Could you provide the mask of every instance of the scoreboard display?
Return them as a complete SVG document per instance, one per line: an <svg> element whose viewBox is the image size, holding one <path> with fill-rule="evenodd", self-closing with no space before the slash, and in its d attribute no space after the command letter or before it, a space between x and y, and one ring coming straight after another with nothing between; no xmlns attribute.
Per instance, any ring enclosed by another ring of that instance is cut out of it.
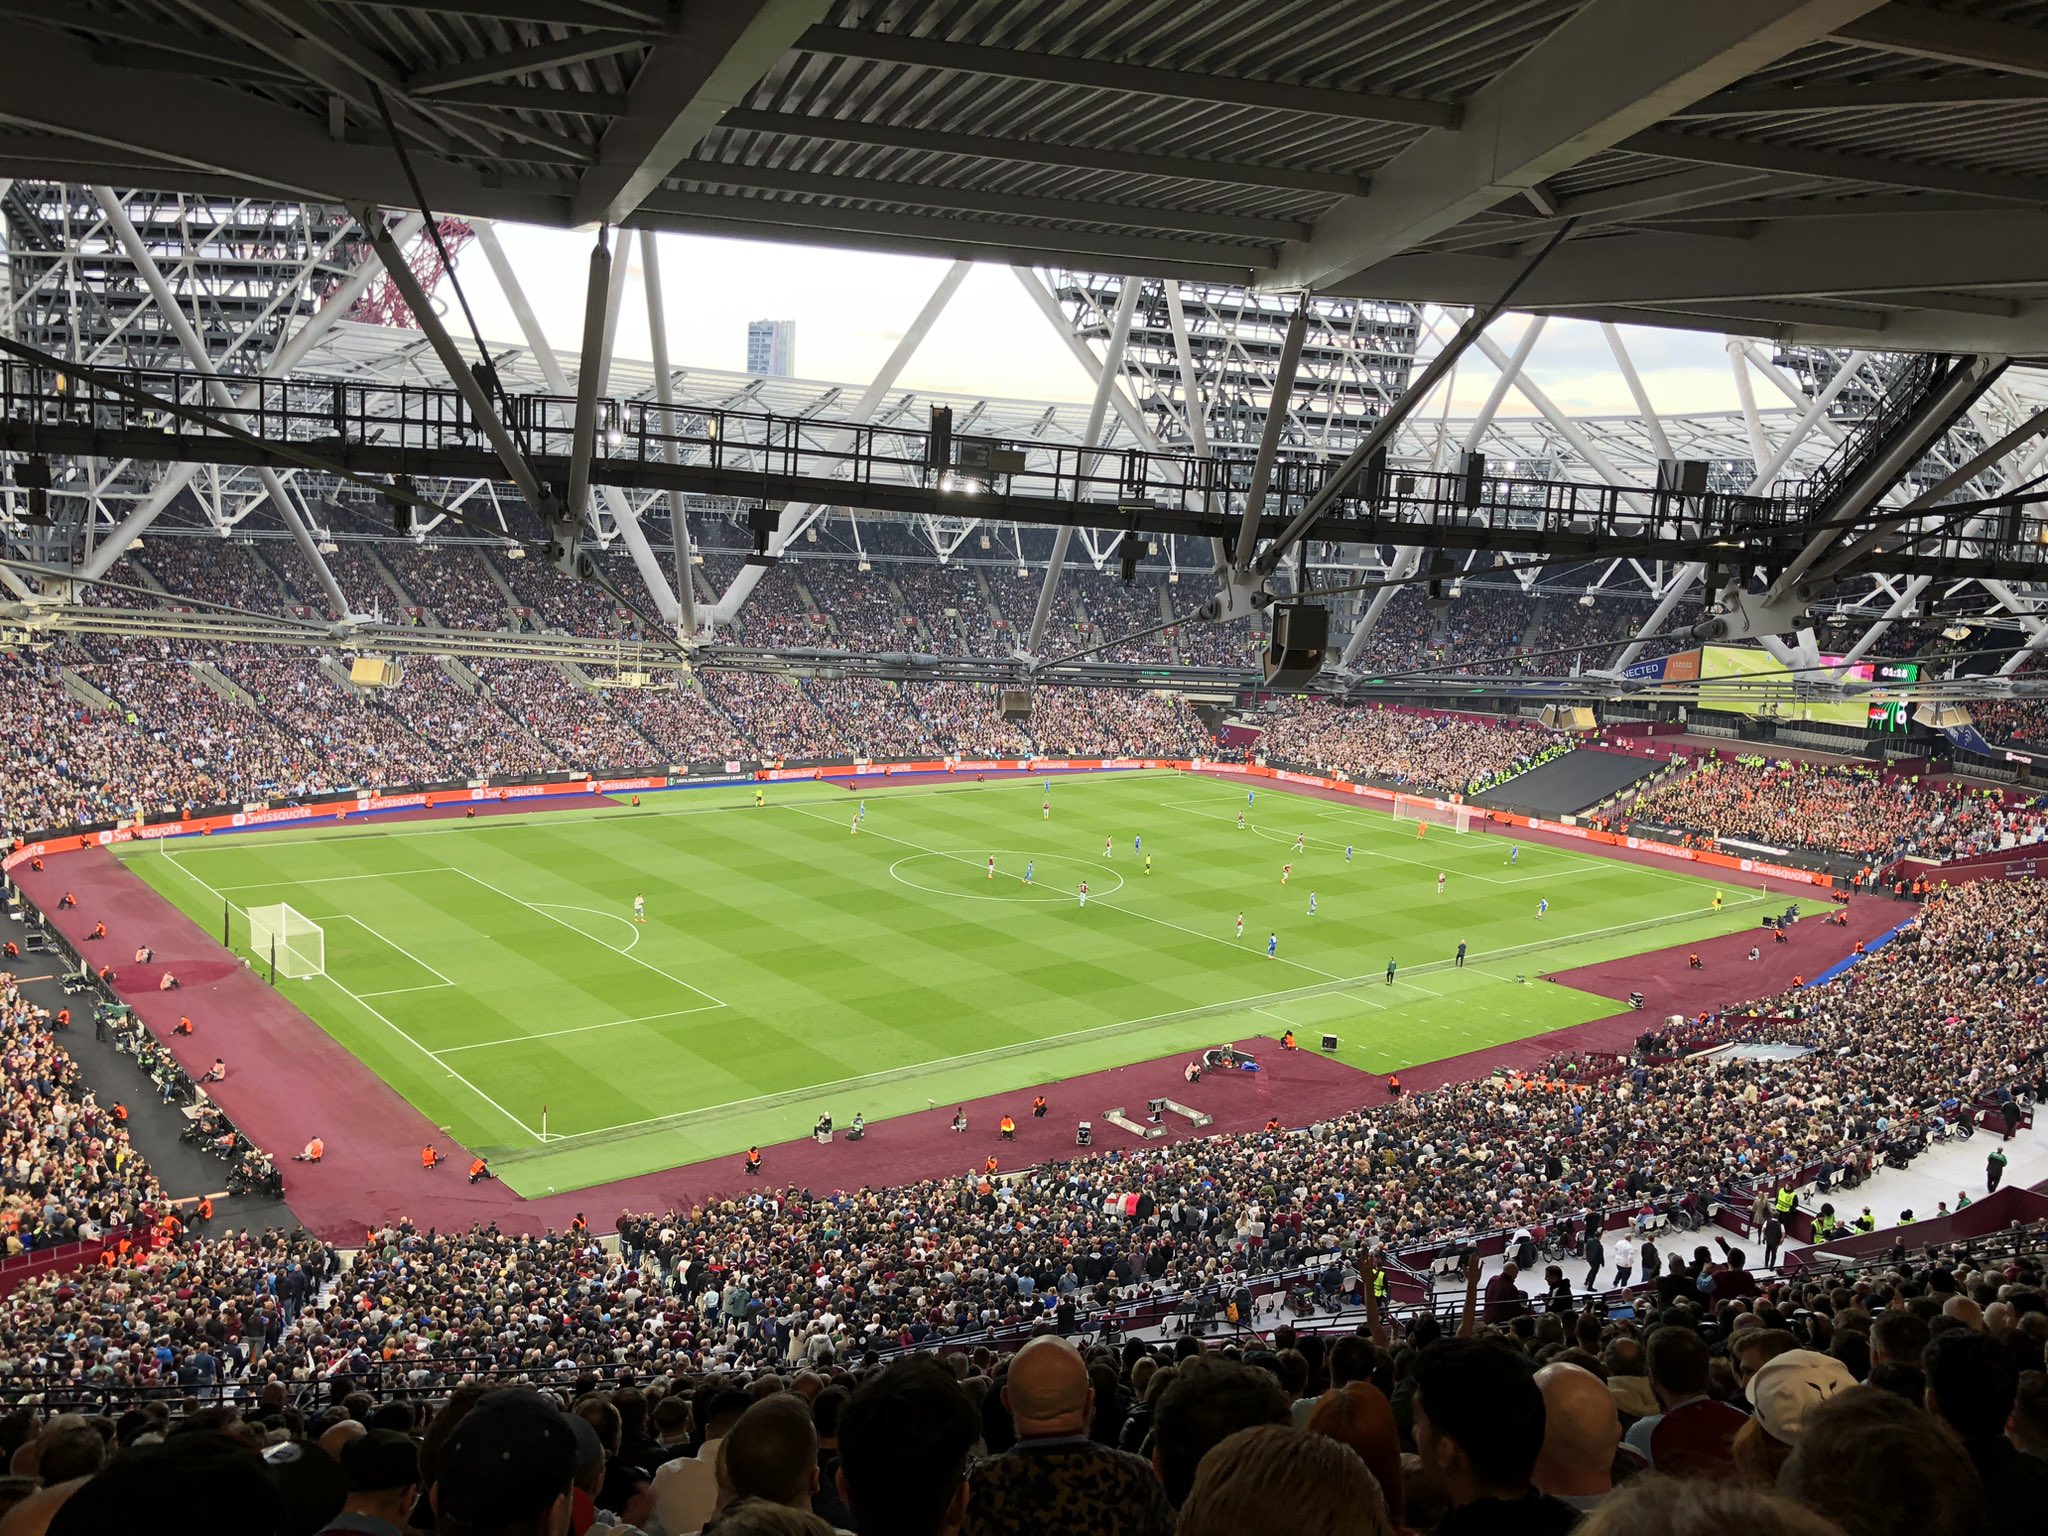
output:
<svg viewBox="0 0 2048 1536"><path fill-rule="evenodd" d="M1868 706L1868 729L1875 732L1902 733L1908 730L1910 703L1902 698L1870 702ZM1920 678L1920 663L1908 661L1877 662L1871 666L1871 681L1881 684L1916 684Z"/></svg>

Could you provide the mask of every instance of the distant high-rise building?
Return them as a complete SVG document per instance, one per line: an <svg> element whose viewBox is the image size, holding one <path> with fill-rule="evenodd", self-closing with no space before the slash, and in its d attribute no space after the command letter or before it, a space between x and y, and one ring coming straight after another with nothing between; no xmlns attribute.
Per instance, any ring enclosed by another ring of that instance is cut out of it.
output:
<svg viewBox="0 0 2048 1536"><path fill-rule="evenodd" d="M750 374L783 377L793 376L794 371L794 320L754 320L748 325L747 370Z"/></svg>

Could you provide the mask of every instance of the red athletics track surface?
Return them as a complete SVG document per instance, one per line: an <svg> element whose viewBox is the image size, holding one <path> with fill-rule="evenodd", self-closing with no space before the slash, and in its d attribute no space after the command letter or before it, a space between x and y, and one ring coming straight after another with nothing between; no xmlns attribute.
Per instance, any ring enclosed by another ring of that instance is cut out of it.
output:
<svg viewBox="0 0 2048 1536"><path fill-rule="evenodd" d="M81 953L114 966L117 992L197 1078L219 1054L230 1072L211 1094L253 1141L272 1153L285 1173L287 1202L309 1230L338 1243L358 1243L366 1230L401 1215L443 1230L491 1220L508 1230L562 1229L579 1210L605 1231L619 1211L681 1208L755 1188L734 1156L532 1201L496 1182L466 1183L469 1151L445 1140L424 1116L106 851L96 848L49 857L41 874L17 865L16 882ZM1268 1039L1242 1041L1266 1067L1260 1074L1211 1074L1192 1089L1182 1078L1183 1058L1158 1059L1045 1085L1051 1113L1040 1122L1028 1115L1033 1090L968 1102L968 1135L948 1130L953 1104L871 1125L864 1143L821 1146L802 1135L763 1149L765 1182L821 1189L905 1183L977 1170L990 1151L1009 1169L1074 1155L1076 1121L1094 1122L1094 1156L1143 1145L1103 1120L1104 1110L1119 1105L1140 1119L1147 1097L1175 1098L1216 1117L1210 1134L1255 1130L1272 1117L1296 1125L1381 1100L1383 1080L1307 1051L1284 1053ZM1796 972L1813 976L1864 940L1904 919L1909 909L1888 901L1857 898L1846 930L1803 921L1788 946L1764 945L1764 962L1747 963L1748 933L1701 944L1706 971L1687 971L1683 951L1667 951L1562 974L1554 979L1621 999L1632 989L1648 993L1648 1008L1404 1071L1405 1084L1417 1090L1538 1063L1561 1050L1625 1048L1641 1030L1672 1011L1695 1012L1710 988L1717 1003L1776 991ZM326 1141L327 1159L317 1167L287 1161L316 1132ZM432 1174L419 1168L419 1149L431 1138L447 1162ZM1017 1143L1000 1144L994 1124L1006 1110L1019 1122ZM381 819L460 818L457 808L401 812ZM532 801L478 805L479 814L536 811ZM195 1036L174 1038L168 1032L182 1012L195 1020ZM1194 1136L1188 1121L1169 1115L1168 1141ZM128 958L145 943L156 951L156 963L137 967ZM182 981L175 993L156 990L165 968ZM55 909L66 889L78 896L77 910ZM103 920L110 937L94 944L85 936ZM584 807L618 801L579 796L566 803ZM843 1123L859 1105L836 1108Z"/></svg>

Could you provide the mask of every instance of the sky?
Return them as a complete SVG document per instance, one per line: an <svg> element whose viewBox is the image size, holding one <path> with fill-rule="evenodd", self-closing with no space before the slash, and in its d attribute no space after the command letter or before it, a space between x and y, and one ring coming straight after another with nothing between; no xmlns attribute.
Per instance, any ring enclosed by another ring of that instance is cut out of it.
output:
<svg viewBox="0 0 2048 1536"><path fill-rule="evenodd" d="M672 366L743 371L747 323L758 318L796 321L795 373L799 378L865 385L915 320L949 265L944 259L665 233L659 253ZM1006 263L976 263L900 376L904 386L1035 400L1086 400L1092 392L1088 378ZM1654 408L1669 413L1736 410L1739 403L1722 337L1712 334L1624 326L1623 338ZM579 347L591 233L499 224L498 237L550 342L572 356ZM1598 325L1552 319L1531 354L1527 372L1561 408L1573 414L1634 414L1635 406ZM517 343L520 327L480 248L473 243L457 257L457 271L485 338ZM637 234L627 239L628 276L615 356L644 360L652 355ZM1498 378L1494 369L1475 354L1458 368L1451 408L1453 416L1475 413ZM1528 320L1510 314L1489 333L1505 349L1512 349ZM1527 416L1535 407L1512 391L1501 413ZM1785 402L1759 395L1766 410Z"/></svg>

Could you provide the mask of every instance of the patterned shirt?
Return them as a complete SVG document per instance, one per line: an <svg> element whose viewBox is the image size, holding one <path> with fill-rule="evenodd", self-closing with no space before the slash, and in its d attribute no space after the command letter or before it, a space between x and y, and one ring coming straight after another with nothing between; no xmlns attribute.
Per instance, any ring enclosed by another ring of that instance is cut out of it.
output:
<svg viewBox="0 0 2048 1536"><path fill-rule="evenodd" d="M980 1462L972 1469L967 1513L961 1536L1172 1536L1176 1516L1151 1465L1146 1460L1076 1435L1021 1440L1007 1452Z"/></svg>

